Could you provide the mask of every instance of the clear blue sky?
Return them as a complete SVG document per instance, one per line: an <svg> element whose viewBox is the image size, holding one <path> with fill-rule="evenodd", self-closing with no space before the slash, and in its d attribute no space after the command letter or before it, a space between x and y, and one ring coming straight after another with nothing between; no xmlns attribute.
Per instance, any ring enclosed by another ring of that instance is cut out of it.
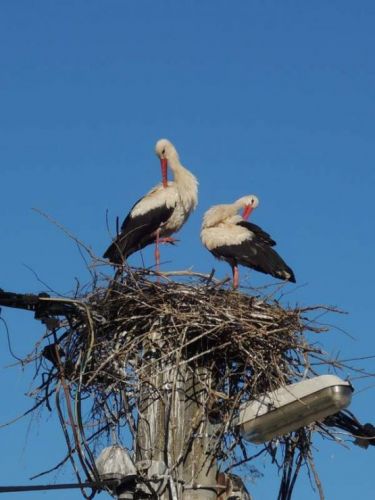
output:
<svg viewBox="0 0 375 500"><path fill-rule="evenodd" d="M305 304L328 303L344 308L349 315L330 319L356 339L337 332L319 339L328 351L346 357L375 354L373 317L375 272L374 196L375 166L374 134L375 98L375 5L373 1L321 0L314 1L192 1L3 0L0 4L0 224L1 232L0 287L7 290L38 292L44 288L24 265L31 266L48 285L63 295L73 289L75 276L83 282L89 278L75 245L56 228L31 210L35 206L51 214L100 255L108 243L106 209L112 222L117 214L122 218L135 200L161 179L159 165L153 151L156 139L166 136L176 144L183 162L200 180L200 205L180 234L179 248L162 248L165 270L191 267L208 273L214 265L220 277L229 273L228 266L217 262L200 244L199 231L202 214L212 204L232 201L245 194L256 193L262 202L252 218L275 237L280 253L293 268L300 287L290 286L289 302ZM64 455L64 443L58 423L45 412L0 431L2 446L0 484L24 484L29 476L51 466ZM375 450L347 449L317 441L317 465L329 500L349 500L359 494L362 500L374 498L373 469ZM0 324L1 422L28 408L31 403L24 395L30 386L30 372L4 366L11 364L3 328ZM2 314L9 326L14 350L21 356L27 354L43 331L30 314L3 309ZM372 379L355 381L358 391L351 408L361 420L374 422L374 389ZM275 500L278 481L274 469L257 464L266 476L251 488L256 500ZM16 494L8 498L41 499L79 499L79 493ZM299 481L295 498L316 499L306 480ZM254 285L273 282L267 276L241 271ZM55 480L66 481L73 479L68 469ZM360 364L374 372L374 361ZM146 262L151 265L152 251L145 251ZM135 255L131 263L140 265L140 257Z"/></svg>

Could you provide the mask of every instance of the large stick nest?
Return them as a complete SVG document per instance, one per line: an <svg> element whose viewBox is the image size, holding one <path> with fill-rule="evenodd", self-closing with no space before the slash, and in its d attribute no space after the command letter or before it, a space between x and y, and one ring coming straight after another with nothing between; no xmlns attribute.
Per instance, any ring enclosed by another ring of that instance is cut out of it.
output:
<svg viewBox="0 0 375 500"><path fill-rule="evenodd" d="M329 361L313 336L328 330L313 319L335 309L328 307L287 307L266 291L251 290L252 295L232 291L214 280L193 278L192 282L158 281L143 271L128 270L122 278L102 285L94 284L89 292L72 299L60 299L73 307L64 320L49 319L47 332L30 359L42 360L37 370L44 370L41 383L32 393L39 407L44 402L50 410L54 399L68 446L67 456L58 466L70 459L78 475L80 466L88 478L95 476L93 452L105 442L116 440L124 442L128 448L134 449L141 394L152 373L184 373L185 377L198 372L197 367L207 367L212 376L204 382L201 421L207 420L216 424L217 428L210 452L227 470L250 461L249 447L232 424L242 403L255 398L262 393L316 374L314 366L338 368L338 361ZM311 451L311 426L283 439L284 448L276 441L264 445L257 454L268 453L276 460L276 451L280 450L279 466L284 469L284 489L294 481L291 471L294 453L298 454L295 464L297 473L303 460L313 466ZM188 449L194 436L193 432L185 440L184 446ZM323 425L318 430L328 437L332 435ZM161 387L154 387L148 390L158 393ZM77 457L80 465L74 465Z"/></svg>

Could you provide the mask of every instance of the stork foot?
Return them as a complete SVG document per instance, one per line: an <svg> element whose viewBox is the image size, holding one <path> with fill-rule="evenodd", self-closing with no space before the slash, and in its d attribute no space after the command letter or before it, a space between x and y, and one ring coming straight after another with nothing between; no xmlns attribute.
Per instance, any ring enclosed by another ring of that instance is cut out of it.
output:
<svg viewBox="0 0 375 500"><path fill-rule="evenodd" d="M174 244L179 241L179 240L172 237L166 237L162 238L159 238L159 243L163 243Z"/></svg>

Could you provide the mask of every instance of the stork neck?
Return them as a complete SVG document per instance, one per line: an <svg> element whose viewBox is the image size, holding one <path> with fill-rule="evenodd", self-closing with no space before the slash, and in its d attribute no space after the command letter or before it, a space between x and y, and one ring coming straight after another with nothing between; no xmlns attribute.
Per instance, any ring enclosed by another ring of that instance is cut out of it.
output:
<svg viewBox="0 0 375 500"><path fill-rule="evenodd" d="M187 213L196 207L197 203L197 188L198 184L197 180L193 174L180 163L178 157L176 158L169 158L169 166L172 172L173 172L174 184L178 192L184 208Z"/></svg>
<svg viewBox="0 0 375 500"><path fill-rule="evenodd" d="M170 168L174 175L174 176L178 175L178 171L179 172L186 169L182 166L179 160L178 156L173 154L168 157L168 163Z"/></svg>

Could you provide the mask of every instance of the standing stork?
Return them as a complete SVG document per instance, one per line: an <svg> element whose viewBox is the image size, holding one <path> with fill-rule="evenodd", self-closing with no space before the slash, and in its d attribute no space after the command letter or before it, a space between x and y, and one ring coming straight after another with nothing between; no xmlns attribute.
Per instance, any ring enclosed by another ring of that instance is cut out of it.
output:
<svg viewBox="0 0 375 500"><path fill-rule="evenodd" d="M155 243L155 257L157 269L159 268L160 260L159 243L174 243L176 240L170 236L179 230L186 221L192 211L196 208L198 197L198 182L194 175L181 165L177 151L171 142L165 139L161 139L156 144L155 151L160 160L162 173L162 183L154 187L142 198L136 202L123 222L120 232L102 256L109 259L112 264L123 264L130 255L150 244ZM168 166L173 173L174 181L168 181L167 174Z"/></svg>
<svg viewBox="0 0 375 500"><path fill-rule="evenodd" d="M273 248L277 244L271 237L258 226L246 220L259 203L258 198L254 195L249 195L241 198L232 204L219 205L211 207L204 215L201 233L201 240L204 245L216 258L228 262L232 268L234 289L238 288L239 281L238 263L266 274L291 282L295 282L295 277L293 272ZM243 209L242 216L238 215L238 211Z"/></svg>

